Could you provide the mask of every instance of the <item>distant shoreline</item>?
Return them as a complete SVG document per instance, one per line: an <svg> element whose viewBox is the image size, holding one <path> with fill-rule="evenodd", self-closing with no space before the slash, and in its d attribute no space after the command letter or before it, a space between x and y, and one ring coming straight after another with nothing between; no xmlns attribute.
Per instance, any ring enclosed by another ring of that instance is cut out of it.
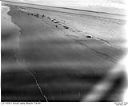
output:
<svg viewBox="0 0 128 106"><path fill-rule="evenodd" d="M19 5L23 6L21 5L25 6L38 9L44 9L56 11L65 11L71 13L79 14L83 14L84 16L84 14L89 15L87 14L92 15L93 13L94 17L96 15L97 17L97 13L101 18L103 15L104 19L105 17L108 18L115 18L115 20L117 16L117 19L125 19L124 16L125 18L125 14L120 14L105 12L96 11L90 10L88 10L84 9L86 10L81 9L77 9L73 8L63 7L49 6L45 5L33 4L29 3L17 2L6 1L2 1L3 3L7 3L15 5Z"/></svg>

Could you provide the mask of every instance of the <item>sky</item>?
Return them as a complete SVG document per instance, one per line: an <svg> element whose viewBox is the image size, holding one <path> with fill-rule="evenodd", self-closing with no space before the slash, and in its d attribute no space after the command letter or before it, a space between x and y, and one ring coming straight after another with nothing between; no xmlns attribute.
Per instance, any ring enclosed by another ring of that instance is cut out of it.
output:
<svg viewBox="0 0 128 106"><path fill-rule="evenodd" d="M82 8L86 6L101 6L108 7L123 8L124 6L123 1L127 1L125 0L9 0L12 1L17 1L30 3L37 4L47 5L52 6L67 7L82 7Z"/></svg>

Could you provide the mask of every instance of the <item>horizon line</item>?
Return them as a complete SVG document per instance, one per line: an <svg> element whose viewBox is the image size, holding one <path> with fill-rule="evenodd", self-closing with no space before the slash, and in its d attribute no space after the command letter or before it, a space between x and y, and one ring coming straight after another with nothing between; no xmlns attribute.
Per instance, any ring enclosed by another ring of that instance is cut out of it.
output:
<svg viewBox="0 0 128 106"><path fill-rule="evenodd" d="M62 8L62 9L69 9L69 10L87 11L87 12L94 12L94 13L104 13L104 14L111 14L111 15L125 16L125 14L111 13L110 12L104 12L104 11L95 11L90 9L90 10L89 9L77 9L77 8L63 7L63 6L62 7L59 7L59 6L50 6L50 5L36 4L36 3L29 3L29 2L19 2L19 1L17 2L17 1L10 1L10 0L0 0L0 1L2 1L2 2L10 2L10 3L21 3L21 4L28 4L28 5L46 6L46 7L52 7L52 8ZM119 10L122 10L123 11L123 9L119 9ZM99 7L102 7L102 6L99 6ZM106 7L103 7L103 8L106 8ZM114 9L115 7L113 7ZM96 6L93 6L96 7ZM87 6L87 7L89 7ZM98 7L98 6L97 6ZM108 8L108 7L107 7ZM118 9L118 8L117 8Z"/></svg>

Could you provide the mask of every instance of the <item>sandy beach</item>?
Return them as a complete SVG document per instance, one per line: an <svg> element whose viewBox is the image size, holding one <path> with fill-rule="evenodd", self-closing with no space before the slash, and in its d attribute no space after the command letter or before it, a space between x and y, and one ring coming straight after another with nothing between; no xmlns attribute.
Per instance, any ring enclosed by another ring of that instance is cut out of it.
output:
<svg viewBox="0 0 128 106"><path fill-rule="evenodd" d="M41 8L34 8L34 6L12 3L3 3L2 20L1 48L2 68L1 75L2 73L1 82L1 92L2 96L1 97L2 101L81 101L92 89L97 83L103 79L108 76L112 68L116 66L118 62L122 57L125 53L125 48L122 46L125 42L125 38L121 35L123 35L123 26L125 25L125 21L123 19L115 18L116 16L109 18L109 14L104 13L102 18L102 13L94 13L92 12L87 14L79 14L78 9L75 15L75 9L71 14L71 10L58 8L53 11L47 7ZM125 82L125 74L123 72L112 80L113 85L111 89L107 91L107 93L98 101L120 101L119 96L123 90L123 86ZM106 18L103 16L107 16Z"/></svg>

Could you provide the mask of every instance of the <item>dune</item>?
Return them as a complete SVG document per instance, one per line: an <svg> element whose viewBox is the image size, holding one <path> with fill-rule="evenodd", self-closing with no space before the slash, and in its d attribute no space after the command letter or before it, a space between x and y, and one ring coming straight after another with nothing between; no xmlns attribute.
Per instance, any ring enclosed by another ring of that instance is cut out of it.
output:
<svg viewBox="0 0 128 106"><path fill-rule="evenodd" d="M112 17L110 19L109 16L111 16L104 13L89 12L80 13L76 10L58 8L41 6L42 7L32 5L16 3L4 2L3 1L3 5L8 7L10 10L6 11L2 11L3 16L2 19L2 51L1 55L2 59L2 75L1 80L2 84L1 91L2 96L1 97L2 101L42 101L81 101L85 96L91 92L92 88L101 81L108 76L112 68L116 66L125 53L125 49L123 45L125 43L125 39L123 35L123 27L125 24L125 20ZM110 82L113 86L98 100L100 101L121 101L120 95L121 95L125 81L125 75L122 70L121 74L116 77Z"/></svg>

